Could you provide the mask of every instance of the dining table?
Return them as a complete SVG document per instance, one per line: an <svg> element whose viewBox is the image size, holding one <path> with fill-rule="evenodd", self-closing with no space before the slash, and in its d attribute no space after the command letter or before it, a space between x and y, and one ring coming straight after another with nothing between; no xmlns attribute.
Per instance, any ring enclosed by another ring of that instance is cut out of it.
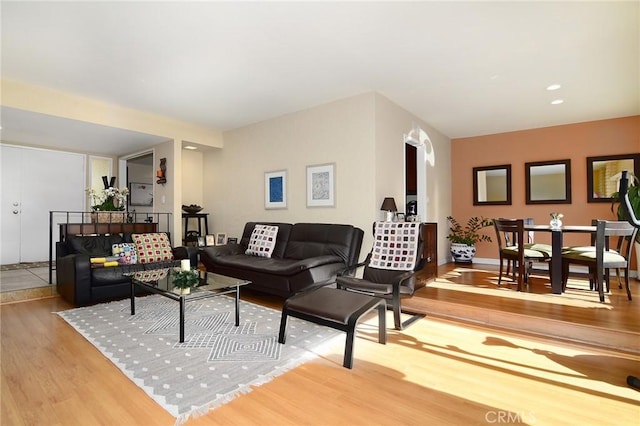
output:
<svg viewBox="0 0 640 426"><path fill-rule="evenodd" d="M556 228L549 225L540 225L531 224L523 226L525 230L536 232L550 232L552 235L552 254L550 263L551 273L550 275L552 291L553 294L562 294L563 290L562 275L562 259L563 237L564 233L587 233L594 234L596 231L596 226L588 225L569 225Z"/></svg>

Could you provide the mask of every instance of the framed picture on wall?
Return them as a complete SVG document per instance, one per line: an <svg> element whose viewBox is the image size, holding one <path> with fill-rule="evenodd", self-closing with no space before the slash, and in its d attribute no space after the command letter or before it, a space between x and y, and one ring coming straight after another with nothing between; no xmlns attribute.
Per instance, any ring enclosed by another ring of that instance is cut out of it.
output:
<svg viewBox="0 0 640 426"><path fill-rule="evenodd" d="M147 183L139 183L131 182L129 190L130 195L129 204L132 206L153 206L153 184Z"/></svg>
<svg viewBox="0 0 640 426"><path fill-rule="evenodd" d="M307 166L307 207L335 207L335 163Z"/></svg>
<svg viewBox="0 0 640 426"><path fill-rule="evenodd" d="M287 174L286 170L281 170L279 171L265 172L265 209L283 209L287 208L287 196L286 192L287 188Z"/></svg>

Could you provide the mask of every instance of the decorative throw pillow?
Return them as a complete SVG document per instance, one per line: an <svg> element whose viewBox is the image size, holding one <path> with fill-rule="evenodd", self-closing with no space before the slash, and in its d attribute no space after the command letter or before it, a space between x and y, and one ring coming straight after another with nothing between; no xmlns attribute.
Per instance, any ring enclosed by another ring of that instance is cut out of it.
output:
<svg viewBox="0 0 640 426"><path fill-rule="evenodd" d="M144 233L142 234L133 234L132 238L135 244L138 261L140 263L150 263L173 260L174 258L169 239L166 233Z"/></svg>
<svg viewBox="0 0 640 426"><path fill-rule="evenodd" d="M112 256L117 257L120 264L136 264L137 258L136 247L134 243L122 243L118 244L112 244Z"/></svg>
<svg viewBox="0 0 640 426"><path fill-rule="evenodd" d="M248 247L244 254L262 257L266 257L270 258L275 247L278 230L277 226L264 225L256 224L252 232L248 246Z"/></svg>
<svg viewBox="0 0 640 426"><path fill-rule="evenodd" d="M402 270L408 271L413 269L416 263L418 254L417 250L419 237L420 223L414 222L376 222L374 232L374 244L371 255L369 266L373 268L381 269Z"/></svg>

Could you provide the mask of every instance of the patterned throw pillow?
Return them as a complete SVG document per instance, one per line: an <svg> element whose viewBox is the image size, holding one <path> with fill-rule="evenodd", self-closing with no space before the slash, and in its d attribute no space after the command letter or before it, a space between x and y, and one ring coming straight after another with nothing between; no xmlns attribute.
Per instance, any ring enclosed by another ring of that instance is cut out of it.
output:
<svg viewBox="0 0 640 426"><path fill-rule="evenodd" d="M278 230L277 226L264 225L256 224L252 232L248 246L248 247L244 254L262 257L266 257L270 258L275 247Z"/></svg>
<svg viewBox="0 0 640 426"><path fill-rule="evenodd" d="M136 247L134 243L122 243L118 244L112 244L112 256L117 257L120 264L136 264L137 258Z"/></svg>
<svg viewBox="0 0 640 426"><path fill-rule="evenodd" d="M174 259L173 253L170 244L169 239L166 233L145 233L143 234L133 234L132 238L136 247L136 250L139 263L151 263L165 261Z"/></svg>
<svg viewBox="0 0 640 426"><path fill-rule="evenodd" d="M414 222L376 222L374 233L374 244L369 265L370 267L379 269L402 270L408 271L413 269L416 263L418 254L417 250L419 237L420 223Z"/></svg>

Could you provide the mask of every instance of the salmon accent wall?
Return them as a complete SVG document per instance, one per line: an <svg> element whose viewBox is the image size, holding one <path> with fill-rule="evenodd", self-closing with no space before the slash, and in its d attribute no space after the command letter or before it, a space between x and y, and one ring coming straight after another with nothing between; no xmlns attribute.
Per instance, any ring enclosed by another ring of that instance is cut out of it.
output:
<svg viewBox="0 0 640 426"><path fill-rule="evenodd" d="M550 220L549 212L560 212L564 214L563 223L567 225L577 225L590 224L592 219L616 220L616 216L611 212L609 203L587 203L587 180L586 157L636 153L640 152L640 115L622 118L596 121L452 140L451 168L452 190L452 215L462 223L472 216L521 218L532 217L536 223L545 224ZM525 200L525 162L562 160L571 159L572 204L560 204L526 205ZM473 167L489 165L512 164L512 206L473 206ZM484 259L498 260L494 228L487 228L486 233L492 236L493 243L478 243L476 258L480 262ZM589 235L565 235L565 245L584 244L589 243ZM550 235L536 232L535 242L550 242Z"/></svg>

